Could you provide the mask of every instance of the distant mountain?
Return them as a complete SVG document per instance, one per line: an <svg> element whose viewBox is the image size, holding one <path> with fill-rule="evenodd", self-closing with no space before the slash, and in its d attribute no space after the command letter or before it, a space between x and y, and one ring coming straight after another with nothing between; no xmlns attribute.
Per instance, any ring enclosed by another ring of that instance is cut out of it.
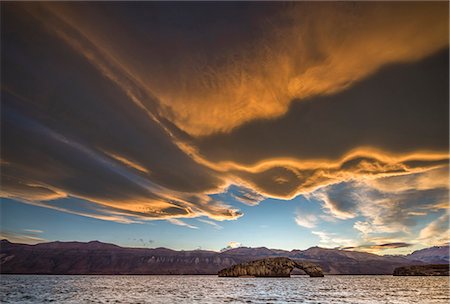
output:
<svg viewBox="0 0 450 304"><path fill-rule="evenodd" d="M369 253L353 251L333 249L328 249L317 247L312 247L303 251L297 250L295 254L290 256L292 258L314 262L320 264L326 274L391 274L396 267L413 264L422 264L422 262L412 261L400 256L393 256L387 257Z"/></svg>
<svg viewBox="0 0 450 304"><path fill-rule="evenodd" d="M322 266L325 274L391 274L396 267L425 264L420 260L415 260L412 254L407 257L399 256L379 256L374 254L343 250L314 247L304 250L294 250L290 251L270 249L264 247L254 248L242 247L220 252L200 250L188 251L177 251L165 248L127 248L95 241L86 243L82 242L54 242L31 245L12 243L3 239L0 243L0 273L35 274L216 274L220 270L236 264L268 257L288 257L292 259L317 263ZM426 253L422 251L420 258L424 259Z"/></svg>
<svg viewBox="0 0 450 304"><path fill-rule="evenodd" d="M271 256L288 255L289 251L269 249L265 247L258 247L254 248L246 247L237 247L239 248L235 248L224 251L221 252L226 254L229 255L243 257L266 257Z"/></svg>
<svg viewBox="0 0 450 304"><path fill-rule="evenodd" d="M436 246L415 251L409 255L406 256L406 258L432 264L442 264L449 263L450 248L447 244L447 246Z"/></svg>

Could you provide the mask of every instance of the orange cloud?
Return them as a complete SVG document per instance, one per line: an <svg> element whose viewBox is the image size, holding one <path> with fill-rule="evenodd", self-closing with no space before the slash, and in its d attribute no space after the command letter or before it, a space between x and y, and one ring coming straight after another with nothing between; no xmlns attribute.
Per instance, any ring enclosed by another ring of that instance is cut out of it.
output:
<svg viewBox="0 0 450 304"><path fill-rule="evenodd" d="M319 188L344 181L361 180L381 184L384 177L406 176L438 168L443 168L428 175L434 175L439 174L437 180L433 179L434 185L430 182L428 188L444 184L449 180L440 172L445 172L448 155L439 153L412 153L408 155L397 155L372 149L358 149L347 154L339 160L308 160L280 159L264 161L252 166L246 166L228 163L227 165L236 169L231 170L235 177L231 180L241 180L242 184L250 188L256 189L261 194L268 197L275 197L279 199L291 199L301 194L308 194ZM421 180L430 180L426 175L417 177ZM283 183L278 182L282 179Z"/></svg>
<svg viewBox="0 0 450 304"><path fill-rule="evenodd" d="M10 198L15 199L19 198L19 199L32 201L35 200L39 201L42 200L53 200L67 197L67 194L63 191L56 190L49 187L37 184L38 183L24 182L23 180L9 176L2 176L2 186L0 190L0 197ZM7 165L2 164L1 168L4 170ZM8 165L12 165L9 162Z"/></svg>
<svg viewBox="0 0 450 304"><path fill-rule="evenodd" d="M212 161L200 154L196 147L178 138L161 120L168 119L192 135L204 135L217 132L225 132L249 120L278 116L285 112L293 98L301 99L320 94L331 94L346 88L353 82L369 75L385 64L420 59L448 45L447 30L441 4L411 4L406 7L400 4L364 4L353 6L346 4L320 5L300 5L282 9L272 16L274 23L289 20L286 26L270 28L249 51L245 42L239 46L243 55L220 67L198 65L190 58L180 57L181 62L175 74L165 74L170 68L159 70L159 74L150 78L121 56L123 43L118 44L114 41L105 41L94 28L88 27L96 21L81 23L79 18L83 12L76 7L45 5L44 10L28 9L32 14L43 22L60 37L84 56L106 76L124 90L131 100L161 126L182 151L198 163L222 174L226 178L222 188L233 183L254 188L264 196L288 199L313 191L322 186L350 179L400 175L420 171L403 163L415 160L428 161L445 160L449 154L429 151L397 154L370 147L358 147L348 152L339 159L322 159L277 157L261 160L254 164L243 164L236 161ZM142 172L148 170L136 162L115 154L109 154L115 159ZM167 92L160 90L167 87L162 81L171 85ZM346 169L347 162L358 161ZM261 57L271 59L260 64ZM138 206L143 203L136 200L134 205ZM184 59L195 66L184 64ZM209 72L205 74L201 68L206 68ZM357 158L369 158L360 162ZM314 50L303 50L312 46ZM315 35L310 35L314 28ZM356 25L351 31L346 31Z"/></svg>
<svg viewBox="0 0 450 304"><path fill-rule="evenodd" d="M220 38L229 41L226 48L211 47L209 43L187 29L185 34L182 28L154 33L150 23L146 36L140 36L131 29L117 28L106 17L91 19L81 7L64 5L46 5L50 10L70 24L101 50L108 50L110 62L129 74L148 94L157 97L159 104L159 114L192 136L200 136L229 131L251 120L273 118L285 114L293 99L303 100L313 96L331 94L342 90L377 71L382 66L397 62L405 62L418 60L448 46L448 3L385 3L294 3L276 6L272 14L259 16L257 10L248 16L255 23L256 33L250 38L244 34ZM220 37L223 31L213 23L205 25L212 37ZM156 37L163 41L158 46L153 42ZM195 43L186 38L187 34L194 36ZM117 35L105 35L104 31L115 32Z"/></svg>
<svg viewBox="0 0 450 304"><path fill-rule="evenodd" d="M125 165L135 169L144 173L149 174L150 172L149 170L136 162L133 161L122 156L112 153L105 152L106 154Z"/></svg>

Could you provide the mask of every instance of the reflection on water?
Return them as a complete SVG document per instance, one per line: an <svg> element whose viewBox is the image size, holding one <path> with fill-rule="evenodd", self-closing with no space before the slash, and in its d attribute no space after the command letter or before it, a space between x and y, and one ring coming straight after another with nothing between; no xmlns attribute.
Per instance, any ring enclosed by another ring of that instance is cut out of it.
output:
<svg viewBox="0 0 450 304"><path fill-rule="evenodd" d="M0 303L40 303L44 302L67 303L446 303L450 302L449 277L404 277L382 276L327 276L323 278L310 278L306 276L298 276L290 278L221 278L214 276L58 276L2 275L0 287Z"/></svg>

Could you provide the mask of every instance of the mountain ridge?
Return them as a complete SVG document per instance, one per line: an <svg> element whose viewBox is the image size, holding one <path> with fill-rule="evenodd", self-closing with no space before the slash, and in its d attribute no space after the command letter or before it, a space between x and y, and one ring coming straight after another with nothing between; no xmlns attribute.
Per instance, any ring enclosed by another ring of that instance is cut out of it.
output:
<svg viewBox="0 0 450 304"><path fill-rule="evenodd" d="M413 253L406 256L381 256L370 253L345 250L314 247L303 250L294 249L290 251L260 247L256 248L244 247L233 248L220 252L203 250L179 251L162 247L154 248L143 248L123 247L116 245L97 241L85 242L58 242L41 243L33 245L13 243L6 240L0 240L0 273L69 274L216 274L220 270L241 263L268 257L287 257L295 260L318 263L323 269L325 274L392 274L395 267L426 264L427 250L422 250L416 260ZM436 250L431 247L435 255Z"/></svg>
<svg viewBox="0 0 450 304"><path fill-rule="evenodd" d="M418 253L426 253L430 251L438 251L441 253L446 252L448 256L450 249L449 245L435 246L425 248L414 251L412 253L404 255L380 255L363 251L334 248L328 248L317 246L310 247L304 250L298 249L294 249L290 250L270 248L264 246L256 247L252 247L242 246L234 248L225 249L218 251L201 249L185 250L178 250L165 247L157 247L153 248L143 247L128 247L95 240L85 242L81 241L57 241L45 242L34 244L18 243L12 242L6 239L0 239L0 246L4 244L31 246L38 246L36 247L45 246L58 247L58 245L63 246L88 246L92 248L98 247L99 249L116 248L126 249L161 250L176 252L206 252L219 254L224 253L242 254L242 251L248 251L252 252L259 251L263 251L275 254L285 254L283 253L296 254L315 250L326 251L336 251L348 253L355 253L381 257L409 257L418 256Z"/></svg>

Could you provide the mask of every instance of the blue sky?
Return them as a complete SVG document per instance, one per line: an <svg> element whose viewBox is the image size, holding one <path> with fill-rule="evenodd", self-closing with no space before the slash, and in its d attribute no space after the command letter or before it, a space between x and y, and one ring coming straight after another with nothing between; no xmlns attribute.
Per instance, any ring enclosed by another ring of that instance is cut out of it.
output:
<svg viewBox="0 0 450 304"><path fill-rule="evenodd" d="M1 199L1 209L2 235L14 241L29 243L35 243L47 241L89 241L94 240L126 246L155 248L164 247L179 250L190 250L201 249L218 251L228 246L264 247L287 250L298 249L303 250L316 245L329 248L350 246L347 241L357 244L362 241L360 233L353 226L355 222L363 220L361 216L348 220L335 219L324 211L320 202L314 199L307 199L301 196L289 201L266 199L257 206L249 206L232 198L231 191L214 197L240 209L245 215L233 221L214 221L205 217L181 220L189 226L180 226L164 220L142 221L138 223L121 223L84 216L32 205L9 199ZM313 227L302 227L295 222L295 216L303 216L305 212L318 216L324 216L325 220L321 220ZM429 214L413 229L413 234L418 234L427 224L442 216L443 212ZM73 212L84 212L80 199L66 199L64 203L72 206ZM401 250L397 250L393 253L406 253L424 246L415 245ZM329 235L329 240L321 240L320 236L313 232L322 232ZM388 252L377 252L384 254Z"/></svg>
<svg viewBox="0 0 450 304"><path fill-rule="evenodd" d="M238 242L245 246L253 247L266 246L270 248L289 249L305 249L317 244L318 237L313 235L309 231L296 225L294 218L297 206L306 201L299 198L290 202L271 200L264 201L257 207L248 206L238 202L234 202L246 215L234 221L213 222L220 226L216 227L209 224L201 222L196 219L182 219L186 223L198 227L198 229L175 225L168 222L159 220L133 224L125 224L91 218L30 205L7 199L2 199L2 230L26 236L27 230L39 230L43 233L30 233L46 240L74 240L83 241L98 240L124 246L145 247L166 247L174 249L194 250L198 248L214 250L219 250L227 246L230 241ZM198 219L208 219L202 217Z"/></svg>

